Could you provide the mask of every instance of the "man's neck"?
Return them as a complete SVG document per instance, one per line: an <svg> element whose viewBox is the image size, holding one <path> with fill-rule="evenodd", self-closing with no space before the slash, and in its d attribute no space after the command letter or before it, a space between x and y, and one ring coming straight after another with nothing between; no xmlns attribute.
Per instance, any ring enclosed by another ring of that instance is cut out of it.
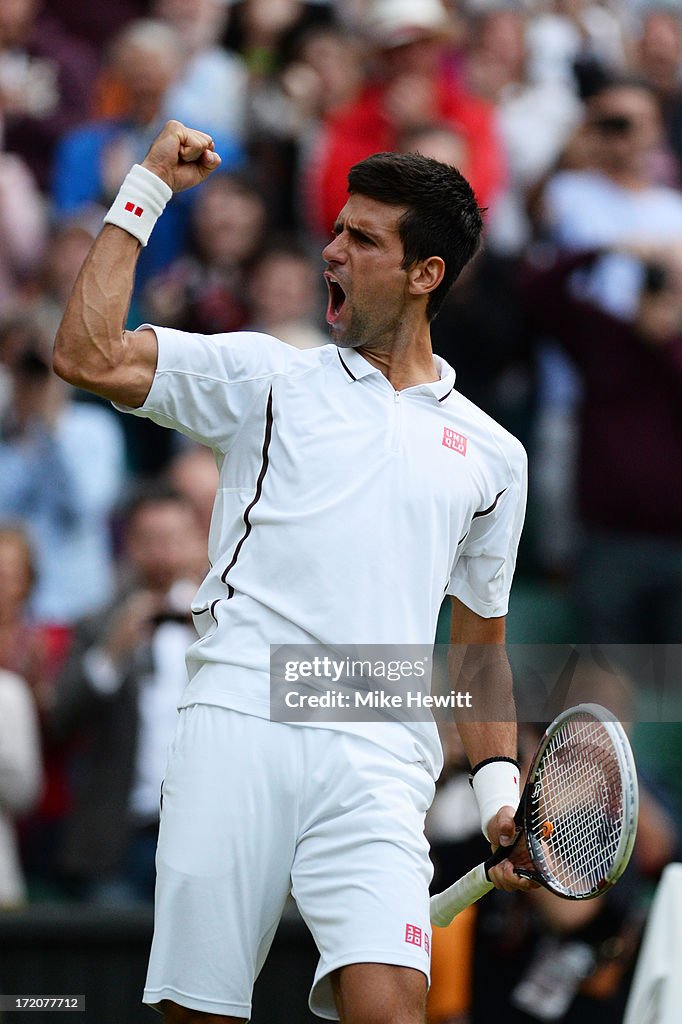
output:
<svg viewBox="0 0 682 1024"><path fill-rule="evenodd" d="M369 362L383 373L395 391L425 383L431 383L440 379L431 345L430 332L427 327L426 332L421 334L418 339L401 344L399 338L389 350L366 350L361 346L357 351Z"/></svg>

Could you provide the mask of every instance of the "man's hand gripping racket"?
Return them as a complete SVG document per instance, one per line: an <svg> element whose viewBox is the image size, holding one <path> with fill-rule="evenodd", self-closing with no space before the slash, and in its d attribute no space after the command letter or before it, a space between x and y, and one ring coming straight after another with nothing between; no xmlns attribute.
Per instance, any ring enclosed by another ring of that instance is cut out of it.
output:
<svg viewBox="0 0 682 1024"><path fill-rule="evenodd" d="M448 888L430 898L431 923L444 928L456 915L494 888L488 876L489 870L504 859L510 859L517 874L535 881L560 897L576 900L597 897L614 884L627 866L635 840L638 811L638 792L635 762L625 731L606 709L597 704L582 704L561 713L546 730L535 753L515 817L517 834L512 846L501 846L485 861Z"/></svg>

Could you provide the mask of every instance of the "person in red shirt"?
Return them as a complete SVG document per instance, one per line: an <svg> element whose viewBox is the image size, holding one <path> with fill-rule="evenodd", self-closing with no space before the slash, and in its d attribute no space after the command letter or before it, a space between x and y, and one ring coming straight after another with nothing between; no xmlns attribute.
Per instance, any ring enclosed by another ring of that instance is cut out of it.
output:
<svg viewBox="0 0 682 1024"><path fill-rule="evenodd" d="M466 141L469 155L467 176L474 189L479 205L489 207L504 181L504 159L496 133L494 111L491 105L469 93L459 81L447 60L449 29L448 15L439 0L376 0L371 4L365 25L376 50L377 70L357 96L342 106L327 113L303 174L303 192L309 226L322 236L330 230L337 212L346 200L347 173L350 166L375 152L397 150L399 138L407 131L424 124L440 123L452 126Z"/></svg>

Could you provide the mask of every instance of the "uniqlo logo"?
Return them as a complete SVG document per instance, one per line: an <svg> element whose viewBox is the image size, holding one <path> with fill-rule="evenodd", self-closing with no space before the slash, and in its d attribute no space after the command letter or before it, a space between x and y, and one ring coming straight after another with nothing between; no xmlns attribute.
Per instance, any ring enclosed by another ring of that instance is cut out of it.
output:
<svg viewBox="0 0 682 1024"><path fill-rule="evenodd" d="M133 213L136 217L141 217L144 211L140 206L136 206L134 203L129 201L125 205L125 211Z"/></svg>
<svg viewBox="0 0 682 1024"><path fill-rule="evenodd" d="M422 929L412 924L406 924L405 941L407 943L422 947Z"/></svg>
<svg viewBox="0 0 682 1024"><path fill-rule="evenodd" d="M465 456L467 449L467 438L459 433L445 426L442 441L442 445Z"/></svg>
<svg viewBox="0 0 682 1024"><path fill-rule="evenodd" d="M424 932L424 949L427 955L430 956L430 942L428 934Z"/></svg>

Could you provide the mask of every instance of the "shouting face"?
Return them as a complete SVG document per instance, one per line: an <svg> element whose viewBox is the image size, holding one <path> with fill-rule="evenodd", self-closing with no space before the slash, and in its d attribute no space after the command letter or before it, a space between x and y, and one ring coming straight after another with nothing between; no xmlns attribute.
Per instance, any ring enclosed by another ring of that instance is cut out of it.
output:
<svg viewBox="0 0 682 1024"><path fill-rule="evenodd" d="M329 291L326 318L333 342L341 347L362 347L377 351L389 349L405 315L410 298L408 272L403 266L403 248L398 226L405 207L387 205L354 192L349 198L334 226L334 237L321 254L327 265L324 275Z"/></svg>

